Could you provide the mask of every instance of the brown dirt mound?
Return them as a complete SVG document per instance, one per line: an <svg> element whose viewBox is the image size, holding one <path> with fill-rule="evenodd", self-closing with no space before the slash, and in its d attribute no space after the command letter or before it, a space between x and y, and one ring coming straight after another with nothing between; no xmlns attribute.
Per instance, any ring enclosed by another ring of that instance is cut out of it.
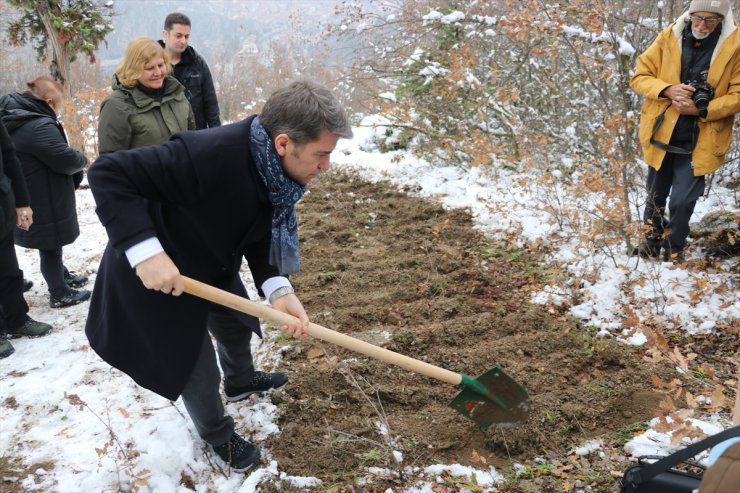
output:
<svg viewBox="0 0 740 493"><path fill-rule="evenodd" d="M302 272L292 280L313 322L450 370L475 376L496 365L529 390L532 415L518 428L482 430L447 405L457 392L456 387L317 341L297 343L285 354L284 364L292 380L283 393L272 394L282 408L281 433L268 447L287 474L318 477L329 484L350 486L363 466L396 468L391 451L402 451L405 465L427 466L436 463L480 464L480 458L500 468L553 450L562 453L591 437L608 434L651 418L661 397L647 383L653 373L667 377L664 369L649 366L632 348L593 335L562 314L550 314L528 302L532 288L542 284L546 272L539 265L538 253L513 248L487 240L475 229L467 211L447 211L435 203L401 194L387 185L369 183L335 171L318 178L299 206ZM394 486L390 479L369 489L378 490ZM379 423L388 426L388 436L379 433Z"/></svg>

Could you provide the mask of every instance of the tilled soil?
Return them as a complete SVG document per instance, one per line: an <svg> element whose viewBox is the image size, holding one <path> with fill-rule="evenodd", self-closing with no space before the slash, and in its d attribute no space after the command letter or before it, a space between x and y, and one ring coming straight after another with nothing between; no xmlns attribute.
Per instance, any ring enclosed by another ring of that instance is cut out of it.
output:
<svg viewBox="0 0 740 493"><path fill-rule="evenodd" d="M283 368L290 373L291 383L273 398L283 408L280 436L267 445L287 475L318 477L337 491L382 491L404 479L381 479L358 488L356 480L368 466L400 470L392 451L402 452L402 466L458 463L475 466L490 464L502 469L541 455L566 452L592 437L608 437L650 419L662 397L649 383L652 374L668 380L673 374L670 365L659 366L642 360L639 350L596 336L563 314L552 314L528 301L532 290L554 273L539 267L540 254L489 241L474 227L467 211L444 209L432 201L412 197L383 184L371 184L333 170L314 181L299 206L302 270L293 280L312 322L452 371L475 376L497 366L529 390L532 410L527 421L516 428L481 428L448 406L458 388L320 341L296 343L284 354Z"/></svg>

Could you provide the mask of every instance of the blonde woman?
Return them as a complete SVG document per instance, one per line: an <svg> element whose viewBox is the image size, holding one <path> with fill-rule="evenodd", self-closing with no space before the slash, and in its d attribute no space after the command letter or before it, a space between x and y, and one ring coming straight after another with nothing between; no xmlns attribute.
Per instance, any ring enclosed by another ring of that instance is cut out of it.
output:
<svg viewBox="0 0 740 493"><path fill-rule="evenodd" d="M196 126L192 110L185 96L183 86L170 74L171 68L167 52L158 42L151 38L141 37L134 40L127 46L124 57L113 78L112 85L113 92L102 102L98 125L98 142L99 154L163 143L174 133L185 130L194 130Z"/></svg>

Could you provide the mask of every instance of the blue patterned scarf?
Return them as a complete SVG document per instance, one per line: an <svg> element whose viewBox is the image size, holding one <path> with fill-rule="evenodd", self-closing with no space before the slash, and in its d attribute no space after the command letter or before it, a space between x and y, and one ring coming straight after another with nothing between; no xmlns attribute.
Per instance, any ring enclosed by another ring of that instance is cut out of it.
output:
<svg viewBox="0 0 740 493"><path fill-rule="evenodd" d="M270 252L270 264L276 266L283 275L299 273L300 266L297 219L295 211L295 205L304 193L306 188L293 180L284 173L281 159L265 128L260 123L259 115L251 121L249 148L259 174L269 193L269 199L274 208L272 223L272 238Z"/></svg>

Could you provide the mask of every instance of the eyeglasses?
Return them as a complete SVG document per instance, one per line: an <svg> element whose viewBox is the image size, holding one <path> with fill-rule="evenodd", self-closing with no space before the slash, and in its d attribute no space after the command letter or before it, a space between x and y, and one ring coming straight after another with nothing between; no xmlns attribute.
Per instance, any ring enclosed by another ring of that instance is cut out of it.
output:
<svg viewBox="0 0 740 493"><path fill-rule="evenodd" d="M721 21L723 17L713 16L707 17L703 17L696 15L690 15L689 17L692 23L696 25L700 25L703 21L706 26L710 27L715 25Z"/></svg>

